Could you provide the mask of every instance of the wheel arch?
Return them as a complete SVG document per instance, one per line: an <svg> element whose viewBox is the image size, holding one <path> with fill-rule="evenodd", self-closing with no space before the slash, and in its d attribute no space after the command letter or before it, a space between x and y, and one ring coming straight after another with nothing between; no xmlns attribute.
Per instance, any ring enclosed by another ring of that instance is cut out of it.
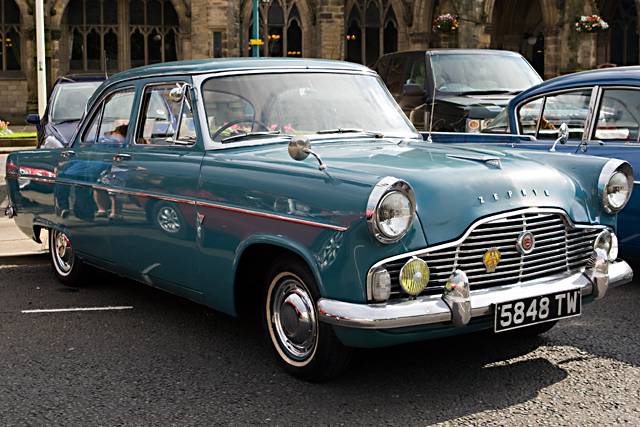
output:
<svg viewBox="0 0 640 427"><path fill-rule="evenodd" d="M269 267L273 261L283 256L292 256L308 267L316 282L319 292L323 295L323 285L320 273L312 255L307 249L296 243L277 236L265 235L259 235L246 240L238 247L233 267L233 284L234 306L237 315L241 315L253 312L254 304L259 301L260 289L256 287L256 283L264 280Z"/></svg>

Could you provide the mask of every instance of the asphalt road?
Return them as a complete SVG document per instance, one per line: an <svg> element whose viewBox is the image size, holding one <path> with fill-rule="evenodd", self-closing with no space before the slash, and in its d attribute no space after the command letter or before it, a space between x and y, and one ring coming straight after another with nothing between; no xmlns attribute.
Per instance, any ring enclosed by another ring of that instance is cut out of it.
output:
<svg viewBox="0 0 640 427"><path fill-rule="evenodd" d="M359 351L347 375L327 384L310 384L292 378L278 368L258 328L251 321L239 321L165 293L112 276L99 276L92 285L75 291L58 284L43 259L37 264L0 266L0 425L175 425L250 424L305 425L330 424L362 425L366 424L425 425L439 423L450 425L571 425L640 424L640 282L611 290L603 301L584 307L584 316L565 321L540 338L526 340L498 337L485 334L377 350ZM128 305L133 309L93 312L25 313L21 310Z"/></svg>

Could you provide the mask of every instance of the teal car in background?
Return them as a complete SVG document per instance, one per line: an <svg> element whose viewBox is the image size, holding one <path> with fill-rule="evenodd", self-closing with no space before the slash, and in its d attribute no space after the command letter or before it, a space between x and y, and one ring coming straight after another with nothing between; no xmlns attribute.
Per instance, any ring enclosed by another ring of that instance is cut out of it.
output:
<svg viewBox="0 0 640 427"><path fill-rule="evenodd" d="M545 332L559 319L581 314L582 303L603 297L609 285L631 281L632 271L624 261L617 260L616 215L630 197L631 167L625 162L594 157L577 158L561 154L426 143L411 125L376 74L363 66L334 61L233 59L169 63L134 69L111 77L98 88L70 147L11 153L6 164L11 206L6 210L23 232L39 240L42 229L48 229L53 270L62 283L74 286L89 284L88 265L108 270L234 315L246 310L258 310L277 359L289 372L312 381L337 376L347 365L352 348L384 346L482 330L528 334Z"/></svg>

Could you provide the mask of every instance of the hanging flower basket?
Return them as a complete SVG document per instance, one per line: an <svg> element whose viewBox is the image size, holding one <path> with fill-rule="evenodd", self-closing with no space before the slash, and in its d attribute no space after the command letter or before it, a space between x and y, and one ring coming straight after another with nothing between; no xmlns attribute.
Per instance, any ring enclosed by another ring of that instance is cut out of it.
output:
<svg viewBox="0 0 640 427"><path fill-rule="evenodd" d="M581 16L576 19L575 27L577 32L586 33L594 33L604 31L608 29L609 27L608 23L603 20L600 16L596 15L591 15L587 16Z"/></svg>
<svg viewBox="0 0 640 427"><path fill-rule="evenodd" d="M451 14L444 14L440 15L433 20L433 32L440 33L450 33L457 30L459 23L458 17Z"/></svg>

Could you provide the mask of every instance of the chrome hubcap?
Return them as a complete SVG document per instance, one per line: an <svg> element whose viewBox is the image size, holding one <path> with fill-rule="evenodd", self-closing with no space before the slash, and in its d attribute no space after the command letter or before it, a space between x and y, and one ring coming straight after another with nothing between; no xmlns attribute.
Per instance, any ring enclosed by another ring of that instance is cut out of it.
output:
<svg viewBox="0 0 640 427"><path fill-rule="evenodd" d="M70 241L64 233L57 231L53 231L54 234L53 239L54 247L52 251L54 258L56 264L61 273L66 273L70 272L73 266L74 256Z"/></svg>
<svg viewBox="0 0 640 427"><path fill-rule="evenodd" d="M296 360L303 360L311 355L315 347L318 327L312 299L308 292L298 280L291 278L287 278L277 285L271 301L272 317L272 324L279 343L288 356Z"/></svg>
<svg viewBox="0 0 640 427"><path fill-rule="evenodd" d="M169 233L176 233L180 230L181 226L178 214L174 208L167 206L161 208L158 212L157 217L157 221L161 228L165 231Z"/></svg>

